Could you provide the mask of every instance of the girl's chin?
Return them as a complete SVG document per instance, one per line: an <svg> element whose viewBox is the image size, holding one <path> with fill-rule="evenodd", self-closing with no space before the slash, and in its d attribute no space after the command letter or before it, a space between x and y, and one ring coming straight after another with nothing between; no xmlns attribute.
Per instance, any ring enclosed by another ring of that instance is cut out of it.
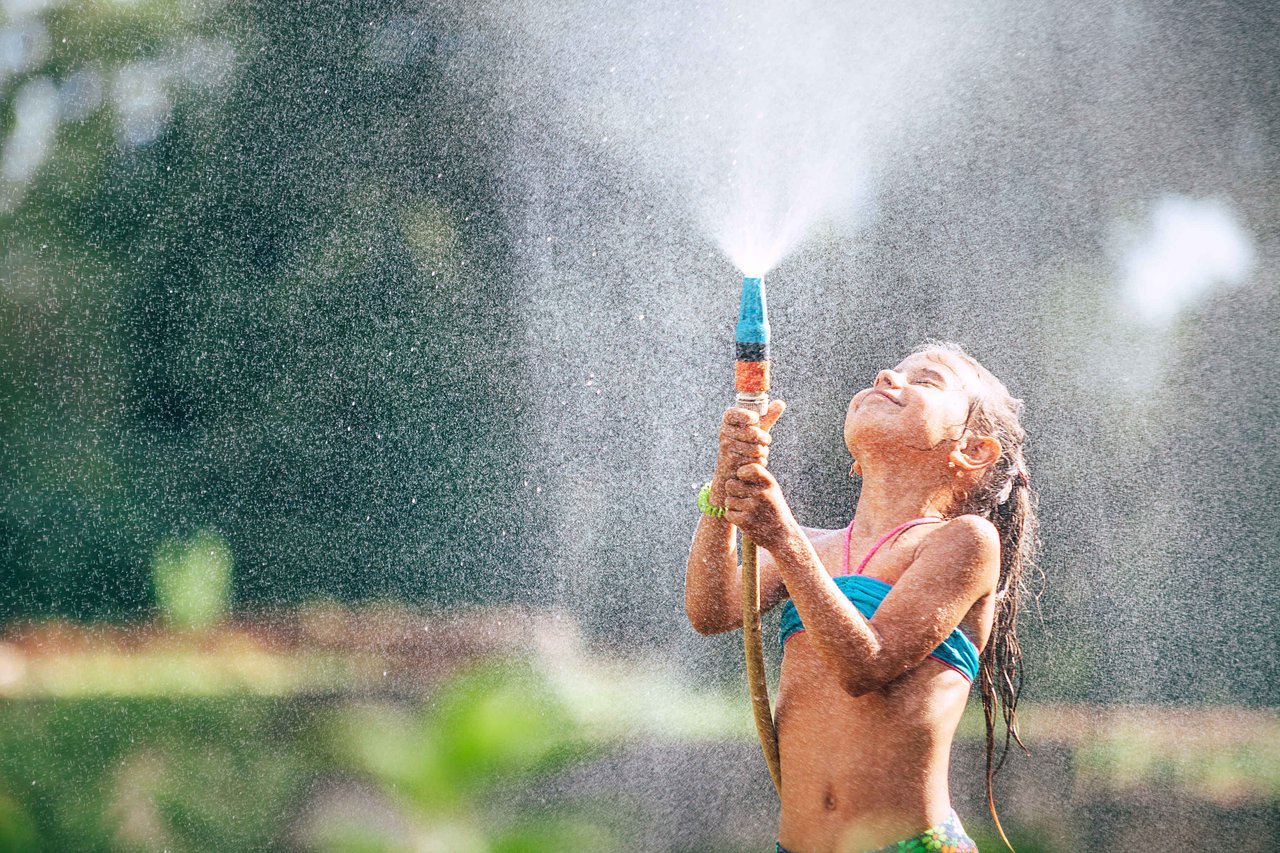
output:
<svg viewBox="0 0 1280 853"><path fill-rule="evenodd" d="M917 433L912 433L881 423L863 423L852 424L845 432L845 444L854 458L860 458L859 453L875 452L895 455L895 451L900 452L908 448L918 448L926 445L922 436Z"/></svg>
<svg viewBox="0 0 1280 853"><path fill-rule="evenodd" d="M845 434L852 437L865 436L878 440L891 439L895 437L905 437L904 425L901 420L892 416L896 413L878 409L867 412L859 412L846 422Z"/></svg>

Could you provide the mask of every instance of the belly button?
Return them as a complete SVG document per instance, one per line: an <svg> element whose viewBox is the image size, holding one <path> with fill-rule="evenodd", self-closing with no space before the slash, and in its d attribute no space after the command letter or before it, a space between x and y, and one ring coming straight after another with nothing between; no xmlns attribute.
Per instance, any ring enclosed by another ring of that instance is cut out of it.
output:
<svg viewBox="0 0 1280 853"><path fill-rule="evenodd" d="M824 806L827 811L834 811L836 808L836 799L832 791L828 789L825 794L824 799Z"/></svg>

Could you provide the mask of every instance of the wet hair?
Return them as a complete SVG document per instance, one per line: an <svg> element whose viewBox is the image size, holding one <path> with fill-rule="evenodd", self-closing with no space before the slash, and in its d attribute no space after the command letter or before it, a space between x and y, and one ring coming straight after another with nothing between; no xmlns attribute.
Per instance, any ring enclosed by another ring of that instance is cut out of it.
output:
<svg viewBox="0 0 1280 853"><path fill-rule="evenodd" d="M1013 850L999 823L992 791L993 778L1006 759L1013 740L1029 755L1019 735L1016 710L1023 683L1023 662L1017 635L1018 608L1029 591L1025 579L1033 572L1044 578L1034 561L1037 544L1037 506L1024 453L1026 436L1020 422L1023 404L1009 393L1005 385L956 343L930 342L916 349L913 354L941 353L967 363L977 374L982 384L971 397L965 430L997 438L1003 451L976 486L950 509L951 517L970 514L986 517L997 529L1000 542L1000 568L992 633L980 657L979 686L984 713L986 736L986 788L989 808L1002 838ZM1002 715L1005 743L996 763L996 714Z"/></svg>

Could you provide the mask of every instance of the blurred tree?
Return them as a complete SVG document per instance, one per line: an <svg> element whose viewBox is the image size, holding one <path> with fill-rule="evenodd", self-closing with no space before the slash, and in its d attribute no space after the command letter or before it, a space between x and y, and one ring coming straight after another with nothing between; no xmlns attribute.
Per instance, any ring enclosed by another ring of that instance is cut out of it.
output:
<svg viewBox="0 0 1280 853"><path fill-rule="evenodd" d="M5 31L26 45L18 73L4 88L5 161L39 161L22 173L5 170L6 288L0 306L5 392L2 539L3 614L58 612L82 616L140 614L150 606L147 563L159 541L209 525L227 533L238 569L235 596L242 603L397 594L442 601L515 594L520 576L505 569L516 544L505 501L519 473L509 464L513 399L503 235L494 210L490 160L496 132L478 132L468 119L485 112L450 66L461 37L457 10L373 4L146 4L39 7Z"/></svg>

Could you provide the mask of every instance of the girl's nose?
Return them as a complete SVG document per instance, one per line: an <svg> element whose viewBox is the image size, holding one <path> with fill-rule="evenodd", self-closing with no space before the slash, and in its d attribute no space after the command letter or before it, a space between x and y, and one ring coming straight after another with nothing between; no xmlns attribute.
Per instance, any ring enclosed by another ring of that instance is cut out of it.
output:
<svg viewBox="0 0 1280 853"><path fill-rule="evenodd" d="M902 387L903 384L901 375L890 369L884 369L877 374L873 384L877 387L882 385L886 385L890 387Z"/></svg>

